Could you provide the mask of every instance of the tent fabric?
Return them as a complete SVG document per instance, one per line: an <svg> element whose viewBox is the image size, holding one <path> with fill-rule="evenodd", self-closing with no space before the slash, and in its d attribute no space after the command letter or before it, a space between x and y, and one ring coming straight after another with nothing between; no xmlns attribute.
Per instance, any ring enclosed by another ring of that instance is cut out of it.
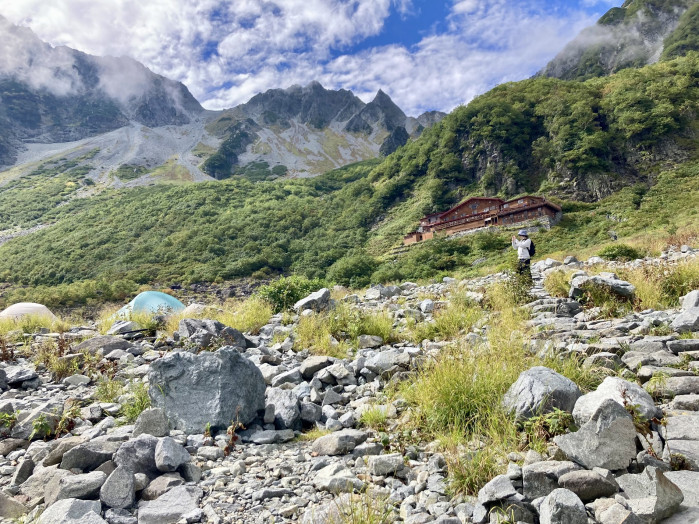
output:
<svg viewBox="0 0 699 524"><path fill-rule="evenodd" d="M36 303L22 302L10 306L1 312L0 313L0 318L8 318L19 319L25 316L29 315L43 317L47 317L52 319L56 319L56 316L44 305Z"/></svg>
<svg viewBox="0 0 699 524"><path fill-rule="evenodd" d="M185 309L184 304L175 298L165 293L154 291L147 291L141 293L125 306L117 312L117 316L128 316L131 312L160 313L168 314L179 312Z"/></svg>

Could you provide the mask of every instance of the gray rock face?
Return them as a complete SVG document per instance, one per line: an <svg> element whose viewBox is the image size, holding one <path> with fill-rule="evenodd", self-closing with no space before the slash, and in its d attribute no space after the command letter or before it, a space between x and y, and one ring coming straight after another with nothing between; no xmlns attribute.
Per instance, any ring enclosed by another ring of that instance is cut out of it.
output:
<svg viewBox="0 0 699 524"><path fill-rule="evenodd" d="M183 464L190 461L191 458L189 453L186 449L173 439L169 437L164 437L158 441L155 450L155 461L157 469L162 472L174 472Z"/></svg>
<svg viewBox="0 0 699 524"><path fill-rule="evenodd" d="M300 367L300 371L304 379L308 380L312 379L315 373L331 365L332 361L329 357L325 356L311 356L303 361Z"/></svg>
<svg viewBox="0 0 699 524"><path fill-rule="evenodd" d="M612 497L618 490L618 486L612 480L608 479L593 471L584 470L570 472L560 477L558 481L559 486L569 490L576 494L583 502L588 502L603 497Z"/></svg>
<svg viewBox="0 0 699 524"><path fill-rule="evenodd" d="M145 410L140 414L135 423L133 433L133 438L141 434L148 434L157 437L161 437L166 436L169 432L169 423L166 414L162 409L156 408L151 408Z"/></svg>
<svg viewBox="0 0 699 524"><path fill-rule="evenodd" d="M589 420L605 400L610 399L623 406L625 397L630 404L637 405L640 412L648 421L654 417L662 417L662 412L655 404L651 396L642 388L638 385L616 377L607 377L595 391L582 396L577 401L573 410L573 415L577 424L581 426Z"/></svg>
<svg viewBox="0 0 699 524"><path fill-rule="evenodd" d="M349 453L357 446L367 440L368 434L362 431L350 429L345 429L331 434L320 437L313 443L312 450L319 455L341 455Z"/></svg>
<svg viewBox="0 0 699 524"><path fill-rule="evenodd" d="M511 480L505 475L498 475L485 485L478 493L478 503L485 505L509 498L517 494L517 491L514 487Z"/></svg>
<svg viewBox="0 0 699 524"><path fill-rule="evenodd" d="M208 422L215 429L225 429L236 419L243 424L248 424L254 419L258 411L264 409L266 383L259 369L250 361L231 348L223 348L213 353L202 353L198 355L183 352L171 354L153 363L149 374L149 394L154 406L163 409L167 415L171 426L191 434L201 433Z"/></svg>
<svg viewBox="0 0 699 524"><path fill-rule="evenodd" d="M243 334L233 328L227 327L219 321L207 319L182 319L179 324L178 329L178 333L180 337L199 347L207 347L216 339L220 339L231 346L243 348L247 347L247 342Z"/></svg>
<svg viewBox="0 0 699 524"><path fill-rule="evenodd" d="M89 501L74 499L65 499L55 503L44 511L39 519L39 524L107 524L100 516L101 506L99 501Z"/></svg>
<svg viewBox="0 0 699 524"><path fill-rule="evenodd" d="M365 363L365 367L376 374L386 376L390 376L409 367L411 358L409 354L395 349L384 350L371 357Z"/></svg>
<svg viewBox="0 0 699 524"><path fill-rule="evenodd" d="M368 464L369 470L372 475L379 476L393 476L404 468L405 464L404 463L402 454L398 453L374 456L369 457Z"/></svg>
<svg viewBox="0 0 699 524"><path fill-rule="evenodd" d="M330 301L330 291L326 287L319 290L302 299L295 303L293 307L295 311L300 312L309 309L318 312L324 311L329 307Z"/></svg>
<svg viewBox="0 0 699 524"><path fill-rule="evenodd" d="M122 444L118 451L115 454L113 459L115 464L129 470L133 473L143 473L147 475L151 478L157 476L158 472L155 456L155 451L158 444L158 439L150 435L143 434Z"/></svg>
<svg viewBox="0 0 699 524"><path fill-rule="evenodd" d="M632 419L626 410L620 404L608 398L601 405L590 420L576 432L557 436L553 440L569 458L589 469L599 467L611 470L626 469L636 456L636 432Z"/></svg>
<svg viewBox="0 0 699 524"><path fill-rule="evenodd" d="M193 486L186 486L182 485L172 489L153 501L144 503L139 506L139 524L169 524L176 523L186 515L194 510L198 509L198 502L204 494L200 488Z"/></svg>
<svg viewBox="0 0 699 524"><path fill-rule="evenodd" d="M692 307L681 312L669 326L674 330L679 333L699 331L699 307Z"/></svg>
<svg viewBox="0 0 699 524"><path fill-rule="evenodd" d="M266 404L273 406L274 412L274 421L276 428L281 430L286 429L301 430L301 417L298 399L294 392L277 388L268 388L266 395Z"/></svg>
<svg viewBox="0 0 699 524"><path fill-rule="evenodd" d="M362 349L371 348L376 348L380 347L383 343L382 337L373 335L360 335L358 339L359 348L364 348Z"/></svg>
<svg viewBox="0 0 699 524"><path fill-rule="evenodd" d="M587 514L584 506L582 502L576 494L566 489L560 488L553 491L545 498L540 507L540 524L587 524Z"/></svg>
<svg viewBox="0 0 699 524"><path fill-rule="evenodd" d="M133 506L135 499L134 472L122 466L120 466L115 469L102 486L100 490L100 500L107 506L114 508L124 509Z"/></svg>
<svg viewBox="0 0 699 524"><path fill-rule="evenodd" d="M59 500L75 498L80 499L92 498L98 494L107 477L103 472L97 471L79 475L69 475L61 478L57 477L47 484L44 497L47 505L50 505Z"/></svg>
<svg viewBox="0 0 699 524"><path fill-rule="evenodd" d="M699 290L694 290L685 295L681 300L681 308L685 310L699 307Z"/></svg>
<svg viewBox="0 0 699 524"><path fill-rule="evenodd" d="M141 495L142 500L154 500L173 488L183 484L184 480L181 476L176 473L169 473L159 477L150 482Z"/></svg>
<svg viewBox="0 0 699 524"><path fill-rule="evenodd" d="M578 398L582 395L577 385L569 379L546 367L538 366L521 373L518 379L510 388L504 398L503 403L506 408L515 414L517 421L524 420L536 415L549 413L555 408L570 412L572 411Z"/></svg>
<svg viewBox="0 0 699 524"><path fill-rule="evenodd" d="M642 473L634 475L630 474L618 477L617 481L620 487L629 498L629 505L632 511L645 522L658 522L673 515L679 508L684 498L682 491L663 474L662 470L649 466Z"/></svg>
<svg viewBox="0 0 699 524"><path fill-rule="evenodd" d="M0 491L0 518L9 519L19 519L29 511L24 505L10 497L4 493Z"/></svg>
<svg viewBox="0 0 699 524"><path fill-rule="evenodd" d="M85 471L92 471L104 463L112 459L113 454L119 449L122 443L103 440L93 440L73 447L63 454L60 464L60 469L79 469Z"/></svg>

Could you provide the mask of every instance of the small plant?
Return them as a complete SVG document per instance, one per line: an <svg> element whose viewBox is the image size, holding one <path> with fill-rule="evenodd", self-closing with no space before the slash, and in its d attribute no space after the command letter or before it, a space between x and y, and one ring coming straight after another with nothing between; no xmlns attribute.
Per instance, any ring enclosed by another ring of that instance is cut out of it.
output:
<svg viewBox="0 0 699 524"><path fill-rule="evenodd" d="M18 416L20 412L19 411L15 411L10 413L0 413L0 435L7 436L14 426L16 424Z"/></svg>
<svg viewBox="0 0 699 524"><path fill-rule="evenodd" d="M572 414L554 407L552 412L532 417L524 422L524 430L530 445L540 451L544 448L546 443L555 436L564 434L571 431L577 431Z"/></svg>
<svg viewBox="0 0 699 524"><path fill-rule="evenodd" d="M329 430L317 428L314 428L310 430L300 434L296 439L298 441L314 441L319 438L326 435L330 434L332 432Z"/></svg>
<svg viewBox="0 0 699 524"><path fill-rule="evenodd" d="M110 403L115 403L119 397L124 393L124 384L121 382L112 378L103 376L98 380L94 397L101 402Z"/></svg>
<svg viewBox="0 0 699 524"><path fill-rule="evenodd" d="M231 425L227 429L228 441L223 451L225 456L228 456L233 450L239 437L236 433L237 429L241 429L245 430L245 426L239 421L238 412L236 412L236 419L231 421Z"/></svg>
<svg viewBox="0 0 699 524"><path fill-rule="evenodd" d="M634 305L632 301L615 293L607 285L595 283L590 281L583 284L581 287L583 294L578 300L585 308L600 307L600 316L604 318L617 318L623 316L632 311Z"/></svg>
<svg viewBox="0 0 699 524"><path fill-rule="evenodd" d="M15 354L14 345L10 343L4 335L0 335L0 361L6 362L10 362L15 360Z"/></svg>
<svg viewBox="0 0 699 524"><path fill-rule="evenodd" d="M653 375L646 385L646 389L653 399L657 401L663 398L668 376L666 373L659 372Z"/></svg>
<svg viewBox="0 0 699 524"><path fill-rule="evenodd" d="M295 275L288 277L283 277L267 285L261 287L257 292L258 296L265 300L272 306L274 313L278 313L290 309L299 300L305 297L309 294L324 287L326 283L321 280L317 279L310 280L305 277Z"/></svg>
<svg viewBox="0 0 699 524"><path fill-rule="evenodd" d="M28 439L30 441L37 437L45 440L51 435L52 429L51 425L44 414L42 412L32 423L32 431Z"/></svg>
<svg viewBox="0 0 699 524"><path fill-rule="evenodd" d="M672 471L691 470L693 469L692 465L685 455L678 453L671 453L670 457L670 467Z"/></svg>
<svg viewBox="0 0 699 524"><path fill-rule="evenodd" d="M151 407L151 402L145 382L132 382L127 389L128 399L122 406L122 414L126 419L128 423L133 423L144 410Z"/></svg>
<svg viewBox="0 0 699 524"><path fill-rule="evenodd" d="M570 277L573 272L561 270L555 270L547 274L544 283L545 290L553 297L568 297L570 286Z"/></svg>
<svg viewBox="0 0 699 524"><path fill-rule="evenodd" d="M75 427L75 419L80 418L80 406L74 402L69 409L64 412L56 427L55 436L57 438L64 434L70 433Z"/></svg>
<svg viewBox="0 0 699 524"><path fill-rule="evenodd" d="M207 422L204 429L203 435L205 438L209 438L212 436L211 431L211 423L209 422Z"/></svg>

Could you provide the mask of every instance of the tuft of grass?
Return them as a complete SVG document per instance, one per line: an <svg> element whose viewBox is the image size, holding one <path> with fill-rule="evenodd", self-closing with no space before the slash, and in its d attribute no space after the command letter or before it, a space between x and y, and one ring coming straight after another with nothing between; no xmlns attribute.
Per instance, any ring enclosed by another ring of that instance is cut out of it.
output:
<svg viewBox="0 0 699 524"><path fill-rule="evenodd" d="M151 402L146 384L142 382L132 382L127 386L126 391L129 398L126 402L124 402L121 411L129 424L134 423L140 414L145 410L151 407Z"/></svg>
<svg viewBox="0 0 699 524"><path fill-rule="evenodd" d="M387 416L386 409L376 406L372 406L362 412L359 419L359 422L361 426L370 428L377 431L385 431L387 427Z"/></svg>
<svg viewBox="0 0 699 524"><path fill-rule="evenodd" d="M108 403L115 403L124 392L124 384L120 381L113 378L105 377L101 377L97 384L96 390L94 396L98 401Z"/></svg>
<svg viewBox="0 0 699 524"><path fill-rule="evenodd" d="M607 260L622 261L630 261L640 259L644 257L644 253L637 249L624 244L613 244L605 247L597 253L599 256Z"/></svg>
<svg viewBox="0 0 699 524"><path fill-rule="evenodd" d="M308 348L312 353L346 358L348 349L356 347L359 335L373 335L380 336L386 344L397 341L398 337L393 328L393 319L388 313L363 311L353 308L346 304L340 304L328 312L300 318L296 331L295 347L300 350Z"/></svg>
<svg viewBox="0 0 699 524"><path fill-rule="evenodd" d="M680 297L693 290L699 288L699 260L692 260L674 265L652 266L648 265L631 269L623 268L616 270L619 277L630 282L636 287L637 307L641 309L665 309L678 306Z"/></svg>
<svg viewBox="0 0 699 524"><path fill-rule="evenodd" d="M207 307L202 313L186 315L179 313L168 316L164 328L168 332L177 331L180 320L188 318L212 319L245 333L258 334L261 327L268 323L273 313L271 304L257 296L253 296L245 300L229 300L220 307Z"/></svg>
<svg viewBox="0 0 699 524"><path fill-rule="evenodd" d="M524 430L527 436L529 447L540 453L545 452L547 442L553 437L577 430L572 414L556 408L551 412L533 417L524 422Z"/></svg>
<svg viewBox="0 0 699 524"><path fill-rule="evenodd" d="M483 317L483 310L474 302L463 293L455 293L450 297L450 301L445 309L437 310L433 315L433 322L415 322L410 325L410 336L413 342L417 344L426 339L431 340L444 340L453 339L463 332L467 332Z"/></svg>
<svg viewBox="0 0 699 524"><path fill-rule="evenodd" d="M606 285L588 281L581 286L583 294L579 299L580 303L587 307L600 307L600 316L604 318L619 318L631 312L634 308L634 301L621 297L615 293Z"/></svg>
<svg viewBox="0 0 699 524"><path fill-rule="evenodd" d="M336 499L336 515L330 517L329 524L388 524L394 522L393 512L392 507L385 495L379 495L369 490L365 490L362 494L352 494Z"/></svg>
<svg viewBox="0 0 699 524"><path fill-rule="evenodd" d="M314 428L310 430L302 433L296 437L296 441L314 441L319 438L326 435L330 434L332 432L329 430L317 428Z"/></svg>
<svg viewBox="0 0 699 524"><path fill-rule="evenodd" d="M564 359L555 357L545 358L541 364L552 369L576 383L583 393L587 393L596 389L606 377L615 374L612 370L606 368L598 367L584 368L582 365L583 358L570 357Z"/></svg>
<svg viewBox="0 0 699 524"><path fill-rule="evenodd" d="M558 269L547 274L544 283L545 290L553 297L559 297L564 298L568 297L570 286L570 278L574 271Z"/></svg>

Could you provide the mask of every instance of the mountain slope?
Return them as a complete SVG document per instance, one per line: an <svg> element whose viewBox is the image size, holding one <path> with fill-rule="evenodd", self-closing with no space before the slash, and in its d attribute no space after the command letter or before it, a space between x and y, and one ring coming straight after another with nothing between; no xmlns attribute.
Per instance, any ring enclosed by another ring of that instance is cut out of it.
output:
<svg viewBox="0 0 699 524"><path fill-rule="evenodd" d="M540 240L541 255L565 245L590 245L604 240L611 228L621 236L655 228L698 227L693 203L698 197L696 116L699 109L699 54L691 53L685 57L583 83L541 78L500 86L453 113L383 161L364 162L311 179L255 183L238 178L221 182L107 191L90 199L72 200L61 206L43 204L19 213L16 203L29 189L14 186L0 193L0 216L24 229L43 227L0 246L0 279L19 285L58 285L93 286L89 281L159 283L211 281L251 275L266 276L292 271L314 276L355 274L355 283L406 278L425 278L487 256L498 260L508 243L498 236L455 242L427 243L409 251L403 258L383 258L390 248L401 244L402 236L414 228L422 215L445 208L469 195L497 194L510 196L526 191L590 200L607 197L598 204L563 203L567 219ZM55 182L52 191L58 194L80 173L65 175L67 165L50 175Z"/></svg>
<svg viewBox="0 0 699 524"><path fill-rule="evenodd" d="M682 34L691 35L699 31L696 16L696 0L626 0L622 7L612 8L593 26L584 30L557 55L538 75L568 80L584 80L589 78L608 75L628 67L641 67L658 61L665 47L672 46L674 41ZM663 55L667 58L678 56L696 48L696 42L690 46L685 47L682 53L674 53ZM695 15L685 16L690 9Z"/></svg>
<svg viewBox="0 0 699 524"><path fill-rule="evenodd" d="M444 117L444 113L432 112L410 119L381 89L368 105L348 90L331 91L326 89L316 81L304 87L294 86L287 89L273 89L257 95L248 102L225 112L209 125L208 129L222 139L221 146L202 164L203 171L219 180L234 175L243 175L257 179L274 178L285 175L296 176L313 176L354 162L389 154Z"/></svg>
<svg viewBox="0 0 699 524"><path fill-rule="evenodd" d="M136 61L126 58L96 57L65 47L52 47L38 39L29 29L17 27L0 16L0 33L4 35L0 43L0 124L4 130L0 151L0 165L13 165L24 142L52 143L73 141L114 130L133 122L153 127L157 126L187 124L192 119L204 111L184 85L155 74Z"/></svg>

